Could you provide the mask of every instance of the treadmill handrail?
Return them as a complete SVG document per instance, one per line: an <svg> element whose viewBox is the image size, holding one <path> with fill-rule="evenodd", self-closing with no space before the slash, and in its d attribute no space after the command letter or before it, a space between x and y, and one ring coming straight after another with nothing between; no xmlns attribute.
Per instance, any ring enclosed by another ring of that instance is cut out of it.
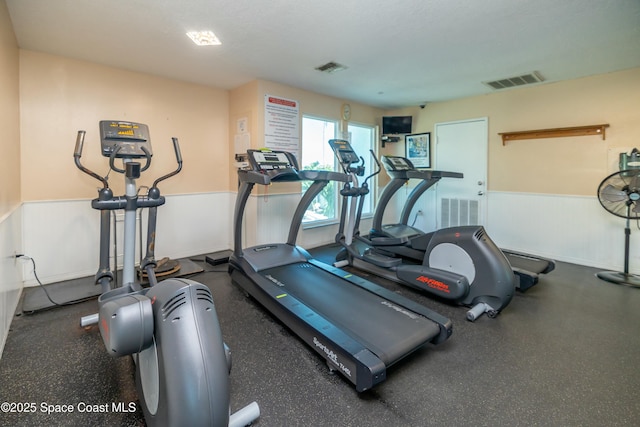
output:
<svg viewBox="0 0 640 427"><path fill-rule="evenodd" d="M437 183L443 178L447 177L450 178L463 178L463 173L434 170L430 172L430 178L426 179L420 178L422 180L409 195L403 207L400 218L400 224L408 226L410 215L415 205L423 194L430 188ZM411 171L420 173L425 171ZM414 176L409 176L410 178L414 178Z"/></svg>
<svg viewBox="0 0 640 427"><path fill-rule="evenodd" d="M400 219L399 224L406 225L408 226L410 214L416 204L420 198L427 190L440 181L441 178L434 176L430 179L423 180L416 185L407 198L404 204L400 215Z"/></svg>
<svg viewBox="0 0 640 427"><path fill-rule="evenodd" d="M256 171L250 170L244 170L238 169L238 177L240 182L244 182L254 184L268 185L271 183L271 179L269 176Z"/></svg>
<svg viewBox="0 0 640 427"><path fill-rule="evenodd" d="M312 202L316 197L326 186L331 181L348 182L351 177L347 174L339 172L327 171L320 171L306 170L300 172L301 176L309 180L313 180L313 184L307 189L300 200L292 217L291 223L287 240L287 244L292 245L296 245L297 236L305 213Z"/></svg>
<svg viewBox="0 0 640 427"><path fill-rule="evenodd" d="M299 170L299 175L302 179L306 180L319 181L329 181L348 182L350 179L350 175L340 172L321 170Z"/></svg>
<svg viewBox="0 0 640 427"><path fill-rule="evenodd" d="M286 181L301 181L305 180L314 181L332 181L345 182L349 181L349 175L343 173L323 170L302 170L297 172L297 179L291 179L295 177L288 173ZM268 175L264 173L252 170L241 170L238 170L239 181L244 182L265 185L269 185L273 182L279 182L278 175Z"/></svg>
<svg viewBox="0 0 640 427"><path fill-rule="evenodd" d="M434 170L408 170L406 174L408 179L428 179L449 177L450 178L463 178L463 173L446 171Z"/></svg>
<svg viewBox="0 0 640 427"><path fill-rule="evenodd" d="M323 170L300 170L290 167L282 170L275 169L270 170L268 174L261 171L238 169L238 178L241 184L238 191L234 215L234 252L238 257L242 257L242 224L245 207L254 184L267 185L277 182L313 181L312 185L306 190L297 207L292 218L287 243L294 246L306 210L313 200L330 181L349 182L350 175L339 172ZM280 170L282 174L282 180L278 179ZM290 155L292 159L295 164L295 158Z"/></svg>
<svg viewBox="0 0 640 427"><path fill-rule="evenodd" d="M442 178L463 178L463 173L437 170L425 170L412 169L408 170L396 170L398 171L387 170L387 172L392 179L383 189L374 213L371 229L371 233L382 233L383 227L383 216L388 204L397 191L410 179L418 179L423 180L412 191L407 198L400 216L399 224L407 225L410 213L416 203L423 193L436 183Z"/></svg>

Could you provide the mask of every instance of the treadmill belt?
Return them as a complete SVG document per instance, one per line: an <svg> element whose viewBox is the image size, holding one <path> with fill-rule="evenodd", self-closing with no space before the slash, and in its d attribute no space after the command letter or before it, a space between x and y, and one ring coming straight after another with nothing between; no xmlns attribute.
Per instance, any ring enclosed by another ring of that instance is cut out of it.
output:
<svg viewBox="0 0 640 427"><path fill-rule="evenodd" d="M296 263L265 270L259 272L269 280L283 283L283 291L297 299L340 328L351 337L364 345L386 364L390 365L420 346L432 340L439 332L439 326L434 322L353 284L309 263Z"/></svg>
<svg viewBox="0 0 640 427"><path fill-rule="evenodd" d="M516 254L511 253L504 251L505 254L508 260L512 267L531 272L538 274L545 272L549 266L549 263L545 260L540 259L532 257L523 256Z"/></svg>

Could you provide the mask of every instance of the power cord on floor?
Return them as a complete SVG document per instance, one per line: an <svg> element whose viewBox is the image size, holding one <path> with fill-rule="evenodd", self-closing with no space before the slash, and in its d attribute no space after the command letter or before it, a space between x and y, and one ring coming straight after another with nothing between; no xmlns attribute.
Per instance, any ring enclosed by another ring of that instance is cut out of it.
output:
<svg viewBox="0 0 640 427"><path fill-rule="evenodd" d="M78 301L63 303L59 303L54 301L51 297L45 286L43 285L38 276L36 270L36 264L34 259L26 255L22 254L16 254L15 257L17 259L23 259L30 260L33 266L33 273L36 280L38 284L42 289L45 293L49 301L56 306L66 306L74 304L78 302Z"/></svg>

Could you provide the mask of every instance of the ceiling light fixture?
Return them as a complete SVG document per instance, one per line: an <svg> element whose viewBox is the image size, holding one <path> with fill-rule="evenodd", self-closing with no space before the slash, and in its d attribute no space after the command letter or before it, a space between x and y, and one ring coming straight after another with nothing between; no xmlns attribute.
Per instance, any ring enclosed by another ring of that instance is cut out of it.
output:
<svg viewBox="0 0 640 427"><path fill-rule="evenodd" d="M193 31L191 32L187 32L186 34L196 45L201 46L221 45L221 42L215 34L211 31Z"/></svg>
<svg viewBox="0 0 640 427"><path fill-rule="evenodd" d="M341 64L332 61L317 67L315 67L315 71L316 70L327 73L333 73L338 71L342 71L347 69L347 67Z"/></svg>

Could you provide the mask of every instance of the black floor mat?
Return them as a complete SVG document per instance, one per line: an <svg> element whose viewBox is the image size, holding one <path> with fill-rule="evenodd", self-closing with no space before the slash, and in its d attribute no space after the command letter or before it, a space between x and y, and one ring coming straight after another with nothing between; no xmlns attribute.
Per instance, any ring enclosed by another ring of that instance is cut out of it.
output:
<svg viewBox="0 0 640 427"><path fill-rule="evenodd" d="M95 285L93 277L86 277L67 281L44 285L51 299L50 301L41 286L25 288L23 293L22 304L22 312L27 313L31 313L42 310L48 309L57 305L64 305L98 297L101 291L99 286ZM179 261L181 266L180 270L169 276L158 278L161 280L172 277L184 277L203 272L203 267L189 259L180 259ZM120 272L118 272L118 279L121 284Z"/></svg>

